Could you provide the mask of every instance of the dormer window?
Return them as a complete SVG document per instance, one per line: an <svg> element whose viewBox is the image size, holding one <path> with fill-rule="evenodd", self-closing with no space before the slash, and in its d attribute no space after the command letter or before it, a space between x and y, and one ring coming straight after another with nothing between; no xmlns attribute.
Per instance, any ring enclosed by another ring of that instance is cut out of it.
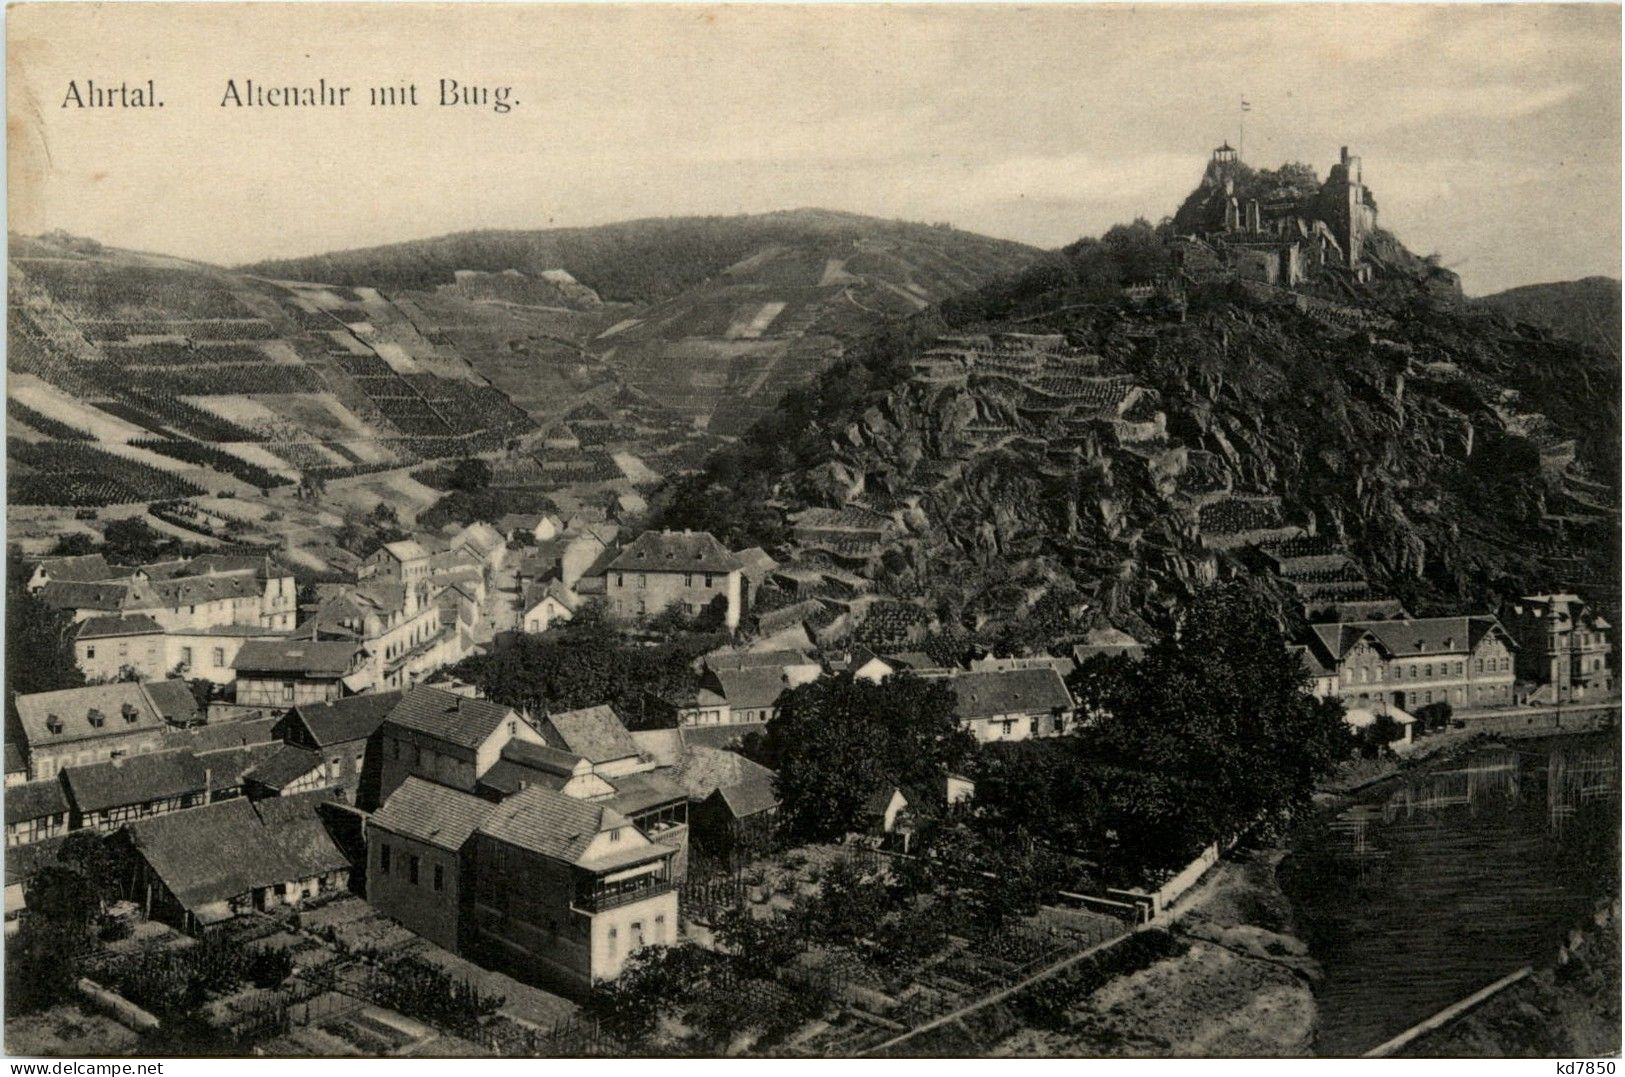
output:
<svg viewBox="0 0 1625 1077"><path fill-rule="evenodd" d="M609 840L612 842L619 842L621 835L621 828L616 828L609 831Z"/></svg>
<svg viewBox="0 0 1625 1077"><path fill-rule="evenodd" d="M55 713L48 715L46 723L47 730L52 734L59 734L63 732L64 728L64 723Z"/></svg>
<svg viewBox="0 0 1625 1077"><path fill-rule="evenodd" d="M102 728L105 723L105 717L99 709L92 708L88 711L87 716L90 725L94 728Z"/></svg>
<svg viewBox="0 0 1625 1077"><path fill-rule="evenodd" d="M131 704L126 703L121 706L121 715L127 723L133 723L137 721L139 717L139 712L137 708Z"/></svg>

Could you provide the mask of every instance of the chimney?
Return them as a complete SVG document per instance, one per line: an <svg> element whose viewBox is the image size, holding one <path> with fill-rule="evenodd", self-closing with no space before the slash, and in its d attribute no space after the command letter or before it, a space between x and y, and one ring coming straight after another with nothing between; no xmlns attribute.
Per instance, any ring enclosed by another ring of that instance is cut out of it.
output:
<svg viewBox="0 0 1625 1077"><path fill-rule="evenodd" d="M1345 145L1341 147L1340 154L1340 160L1342 164L1347 165L1349 158L1349 148Z"/></svg>

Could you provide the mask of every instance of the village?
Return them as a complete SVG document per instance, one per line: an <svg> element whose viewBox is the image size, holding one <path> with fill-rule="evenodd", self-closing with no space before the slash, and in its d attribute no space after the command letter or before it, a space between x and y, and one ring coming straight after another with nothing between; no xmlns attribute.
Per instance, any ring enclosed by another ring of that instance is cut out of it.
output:
<svg viewBox="0 0 1625 1077"><path fill-rule="evenodd" d="M583 1053L621 1042L577 1006L602 994L648 949L690 944L750 956L752 916L765 925L829 889L910 870L917 830L943 815L977 810L977 782L947 768L887 777L866 789L852 828L824 843L794 842L780 825L781 783L760 750L788 693L819 684L941 683L951 692L953 725L977 746L1065 738L1099 717L1073 695L1082 673L1142 657L1149 642L1100 623L1044 652L943 654L920 608L884 598L841 562L885 544L891 520L857 509L806 514L794 521L794 558L780 563L761 549L730 550L709 533L639 530L591 513L515 515L385 542L359 561L352 582L305 585L274 555L214 555L118 566L99 553L34 559L25 591L65 618L85 687L15 696L6 744L6 936L26 932L41 903L57 902L63 863L98 865L100 939L84 960L84 1007L138 1026L199 1012L152 987L153 967L185 968L186 954L227 944L233 954L289 953L285 974L210 1002L207 1037L281 1054L446 1051ZM1345 722L1377 753L1406 753L1441 729L1561 722L1564 707L1617 712L1610 624L1574 594L1529 595L1496 614L1411 618L1391 603L1352 602L1347 619L1322 620L1288 649L1309 695L1343 702ZM769 1050L816 1054L866 1050L1021 975L1154 922L1212 861L1211 852L1176 879L1052 894L1027 915L905 975L807 956L768 977L777 990L814 996L780 1008ZM714 643L676 684L573 709L494 702L454 671L572 629L612 624L634 650L686 632ZM1291 579L1313 582L1343 559L1302 536L1249 535ZM885 1017L865 1018L863 999L890 987ZM95 1004L121 984L138 998Z"/></svg>

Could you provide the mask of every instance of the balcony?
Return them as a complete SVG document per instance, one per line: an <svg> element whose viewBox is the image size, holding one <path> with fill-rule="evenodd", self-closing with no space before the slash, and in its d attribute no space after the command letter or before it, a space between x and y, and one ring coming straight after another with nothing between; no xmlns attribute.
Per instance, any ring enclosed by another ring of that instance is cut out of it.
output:
<svg viewBox="0 0 1625 1077"><path fill-rule="evenodd" d="M660 896L675 889L675 884L665 877L650 875L637 880L628 880L626 884L601 884L589 890L578 890L572 904L575 909L591 914L604 912Z"/></svg>

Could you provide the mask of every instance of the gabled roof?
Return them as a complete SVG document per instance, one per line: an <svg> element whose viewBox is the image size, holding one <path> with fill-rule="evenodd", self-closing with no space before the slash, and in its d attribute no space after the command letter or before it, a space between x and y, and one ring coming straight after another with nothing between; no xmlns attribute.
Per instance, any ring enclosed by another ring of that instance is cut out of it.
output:
<svg viewBox="0 0 1625 1077"><path fill-rule="evenodd" d="M777 808L780 802L772 779L757 779L744 781L730 786L719 787L716 792L735 819L741 819Z"/></svg>
<svg viewBox="0 0 1625 1077"><path fill-rule="evenodd" d="M143 684L146 694L165 721L178 725L186 725L202 720L203 714L187 682L179 679L168 679L157 681L148 681Z"/></svg>
<svg viewBox="0 0 1625 1077"><path fill-rule="evenodd" d="M782 667L761 668L727 669L713 670L711 675L721 688L721 693L732 708L767 708L775 706L779 698L789 688Z"/></svg>
<svg viewBox="0 0 1625 1077"><path fill-rule="evenodd" d="M948 682L956 697L956 716L962 720L984 718L1002 714L1045 712L1070 709L1073 703L1061 677L1053 668L964 673L954 676Z"/></svg>
<svg viewBox="0 0 1625 1077"><path fill-rule="evenodd" d="M261 582L249 573L212 576L191 576L165 580L153 580L148 584L158 603L164 607L175 608L228 599L258 598L261 594Z"/></svg>
<svg viewBox="0 0 1625 1077"><path fill-rule="evenodd" d="M506 721L518 717L512 709L498 704L421 685L405 694L386 719L385 723L473 750L486 742Z"/></svg>
<svg viewBox="0 0 1625 1077"><path fill-rule="evenodd" d="M780 669L791 666L816 664L806 653L794 650L779 650L755 652L721 649L705 655L703 661L707 667L715 671L757 668L770 668Z"/></svg>
<svg viewBox="0 0 1625 1077"><path fill-rule="evenodd" d="M4 789L4 818L7 825L43 818L68 811L68 802L60 781L54 778L9 786Z"/></svg>
<svg viewBox="0 0 1625 1077"><path fill-rule="evenodd" d="M239 671L300 673L311 676L341 677L349 672L358 648L354 642L303 640L249 640L242 644L232 663L232 669Z"/></svg>
<svg viewBox="0 0 1625 1077"><path fill-rule="evenodd" d="M564 749L597 764L640 755L638 747L613 709L605 705L551 714L543 724L542 733L547 742L554 747Z"/></svg>
<svg viewBox="0 0 1625 1077"><path fill-rule="evenodd" d="M1336 671L1335 665L1328 665L1324 659L1319 649L1301 645L1292 645L1287 649L1297 657L1305 672L1315 677L1324 677L1333 675Z"/></svg>
<svg viewBox="0 0 1625 1077"><path fill-rule="evenodd" d="M87 618L80 626L76 634L76 639L80 640L137 635L163 634L164 628L144 613L125 616L99 616Z"/></svg>
<svg viewBox="0 0 1625 1077"><path fill-rule="evenodd" d="M681 762L684 751L683 733L680 728L631 731L630 734L642 755L651 759L659 766L675 767Z"/></svg>
<svg viewBox="0 0 1625 1077"><path fill-rule="evenodd" d="M1430 617L1312 625L1312 630L1328 653L1339 661L1361 640L1370 640L1384 657L1397 658L1443 654L1468 655L1487 635L1495 635L1510 648L1516 644L1495 617L1489 616Z"/></svg>
<svg viewBox="0 0 1625 1077"><path fill-rule="evenodd" d="M544 744L515 740L503 746L501 758L531 769L564 776L591 771L591 762L574 753Z"/></svg>
<svg viewBox="0 0 1625 1077"><path fill-rule="evenodd" d="M428 558L431 552L415 539L408 539L384 544L368 558L376 557L378 553L382 552L402 563L409 561Z"/></svg>
<svg viewBox="0 0 1625 1077"><path fill-rule="evenodd" d="M166 748L187 748L198 753L202 753L270 742L274 739L274 730L279 720L273 718L219 721L184 729L169 729L164 731L163 740Z"/></svg>
<svg viewBox="0 0 1625 1077"><path fill-rule="evenodd" d="M292 717L301 723L319 747L367 739L401 701L403 694L399 689L385 692L365 693L329 702L302 704L293 708Z"/></svg>
<svg viewBox="0 0 1625 1077"><path fill-rule="evenodd" d="M320 753L294 745L283 745L277 752L242 775L244 781L251 780L270 789L282 790L321 767L324 761Z"/></svg>
<svg viewBox="0 0 1625 1077"><path fill-rule="evenodd" d="M225 902L258 888L316 876L349 868L349 862L328 833L318 813L318 805L330 798L324 791L255 801L240 798L133 822L128 828L132 844L183 907L195 912L203 906Z"/></svg>
<svg viewBox="0 0 1625 1077"><path fill-rule="evenodd" d="M105 762L65 768L62 773L70 798L80 812L90 812L205 792L209 785L205 765L189 750L182 749L132 755Z"/></svg>
<svg viewBox="0 0 1625 1077"><path fill-rule="evenodd" d="M478 832L499 841L566 863L587 866L586 853L599 833L623 827L630 833L624 840L628 855L594 858L593 866L602 866L607 861L633 863L673 853L672 847L645 842L622 813L601 804L580 801L541 786L531 786L503 800L477 828Z"/></svg>
<svg viewBox="0 0 1625 1077"><path fill-rule="evenodd" d="M39 594L40 600L55 609L72 610L86 609L112 611L120 609L129 592L129 585L125 582L91 582L53 580L45 584Z"/></svg>
<svg viewBox="0 0 1625 1077"><path fill-rule="evenodd" d="M494 802L410 775L371 817L369 822L399 835L454 852L460 849L470 836L497 807Z"/></svg>
<svg viewBox="0 0 1625 1077"><path fill-rule="evenodd" d="M5 774L26 773L28 764L18 743L8 736L3 745L4 763Z"/></svg>
<svg viewBox="0 0 1625 1077"><path fill-rule="evenodd" d="M267 555L210 553L203 553L192 559L188 567L189 573L197 575L252 572L259 581L294 576L294 571Z"/></svg>
<svg viewBox="0 0 1625 1077"><path fill-rule="evenodd" d="M754 782L765 782L771 788L776 776L775 772L735 752L707 747L689 745L685 749L679 764L671 774L672 779L694 800L703 800L717 790Z"/></svg>
<svg viewBox="0 0 1625 1077"><path fill-rule="evenodd" d="M280 752L284 746L280 741L268 741L225 748L196 752L199 762L203 764L208 773L208 782L211 796L227 790L240 790L246 774Z"/></svg>
<svg viewBox="0 0 1625 1077"><path fill-rule="evenodd" d="M759 547L750 547L736 553L741 568L754 579L760 579L772 573L778 568L778 564L766 551Z"/></svg>
<svg viewBox="0 0 1625 1077"><path fill-rule="evenodd" d="M526 589L520 608L522 613L528 614L548 598L552 598L566 610L573 613L580 605L581 599L557 578L552 578L541 584L533 584Z"/></svg>
<svg viewBox="0 0 1625 1077"><path fill-rule="evenodd" d="M160 730L166 726L162 714L138 682L117 682L101 685L16 696L15 707L28 747L34 751L56 744Z"/></svg>
<svg viewBox="0 0 1625 1077"><path fill-rule="evenodd" d="M721 573L732 572L742 567L741 560L708 532L649 531L644 533L620 551L608 567L612 571L708 572Z"/></svg>
<svg viewBox="0 0 1625 1077"><path fill-rule="evenodd" d="M676 803L687 799L687 792L669 776L657 770L605 778L617 794L606 802L611 807L628 816L648 810L659 805Z"/></svg>
<svg viewBox="0 0 1625 1077"><path fill-rule="evenodd" d="M127 577L130 570L117 568L109 565L101 553L83 555L47 558L37 563L37 570L45 572L51 580L74 582L98 582Z"/></svg>

